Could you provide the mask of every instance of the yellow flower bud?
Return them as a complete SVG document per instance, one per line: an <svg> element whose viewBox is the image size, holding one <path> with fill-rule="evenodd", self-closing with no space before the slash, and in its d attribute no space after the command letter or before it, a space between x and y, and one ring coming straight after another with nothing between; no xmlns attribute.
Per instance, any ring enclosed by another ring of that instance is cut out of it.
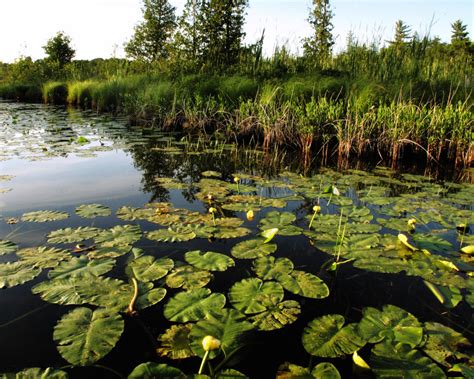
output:
<svg viewBox="0 0 474 379"><path fill-rule="evenodd" d="M237 183L241 180L240 179L239 177L234 177L234 179L233 179L235 183Z"/></svg>
<svg viewBox="0 0 474 379"><path fill-rule="evenodd" d="M214 214L216 211L217 213L217 209L213 207L209 208L209 213Z"/></svg>
<svg viewBox="0 0 474 379"><path fill-rule="evenodd" d="M415 226L417 221L415 220L417 219L412 218L407 221L408 226L413 227Z"/></svg>
<svg viewBox="0 0 474 379"><path fill-rule="evenodd" d="M321 212L321 206L317 205L316 205L314 206L313 207L313 211L318 214Z"/></svg>
<svg viewBox="0 0 474 379"><path fill-rule="evenodd" d="M208 351L220 349L221 341L212 336L208 336L210 335L203 337L202 344L203 348L206 352Z"/></svg>
<svg viewBox="0 0 474 379"><path fill-rule="evenodd" d="M254 218L254 212L253 210L249 210L246 214L247 219L248 221L252 221Z"/></svg>
<svg viewBox="0 0 474 379"><path fill-rule="evenodd" d="M213 198L213 196L210 192L207 196L208 201L209 200L212 200Z"/></svg>

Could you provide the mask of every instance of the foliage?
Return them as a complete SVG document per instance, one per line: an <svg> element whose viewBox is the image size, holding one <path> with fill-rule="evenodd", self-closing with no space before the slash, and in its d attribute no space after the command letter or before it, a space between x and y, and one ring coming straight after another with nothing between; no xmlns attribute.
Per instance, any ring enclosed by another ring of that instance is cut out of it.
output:
<svg viewBox="0 0 474 379"><path fill-rule="evenodd" d="M71 38L62 32L58 32L55 36L48 40L46 44L43 48L48 57L49 60L55 64L57 64L60 68L64 67L68 63L70 63L75 54L75 50L71 46Z"/></svg>

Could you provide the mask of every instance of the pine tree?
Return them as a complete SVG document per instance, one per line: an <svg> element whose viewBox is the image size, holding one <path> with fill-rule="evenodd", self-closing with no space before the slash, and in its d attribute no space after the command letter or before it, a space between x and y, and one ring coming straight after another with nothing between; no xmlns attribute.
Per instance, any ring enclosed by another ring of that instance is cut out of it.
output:
<svg viewBox="0 0 474 379"><path fill-rule="evenodd" d="M136 59L142 59L149 62L153 62L167 58L169 53L170 43L170 39L176 27L175 7L171 6L167 0L143 0L143 22L135 27L134 34L131 40L125 45L125 51L129 57Z"/></svg>
<svg viewBox="0 0 474 379"><path fill-rule="evenodd" d="M397 46L401 46L405 44L409 40L411 31L411 28L401 20L398 20L395 25L395 31L394 40L390 43Z"/></svg>
<svg viewBox="0 0 474 379"><path fill-rule="evenodd" d="M470 43L469 34L467 30L467 25L464 25L461 20L457 20L451 25L452 29L451 41L451 45L456 49L469 49Z"/></svg>
<svg viewBox="0 0 474 379"><path fill-rule="evenodd" d="M334 40L332 34L333 26L332 22L333 14L331 10L329 0L313 0L313 8L309 16L308 21L311 25L315 33L311 37L304 40L304 55L317 65L323 67L332 55L332 48L334 44Z"/></svg>

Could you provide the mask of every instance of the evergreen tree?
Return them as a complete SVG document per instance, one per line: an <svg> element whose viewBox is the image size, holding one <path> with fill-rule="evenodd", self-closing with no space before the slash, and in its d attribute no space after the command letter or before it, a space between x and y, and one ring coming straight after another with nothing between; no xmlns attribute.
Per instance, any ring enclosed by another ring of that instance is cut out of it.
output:
<svg viewBox="0 0 474 379"><path fill-rule="evenodd" d="M55 36L48 40L46 44L43 48L48 57L47 59L52 62L56 64L61 68L66 64L71 61L75 54L75 50L71 46L71 38L62 32L58 32Z"/></svg>
<svg viewBox="0 0 474 379"><path fill-rule="evenodd" d="M451 25L452 29L451 41L451 45L456 49L468 49L470 44L469 34L467 30L467 25L464 25L461 20L457 20Z"/></svg>
<svg viewBox="0 0 474 379"><path fill-rule="evenodd" d="M332 21L333 13L330 8L329 0L313 0L313 8L309 16L308 21L311 25L315 33L311 37L304 40L304 55L317 65L321 67L324 66L332 54L332 48L334 44L334 41L332 33L333 27Z"/></svg>
<svg viewBox="0 0 474 379"><path fill-rule="evenodd" d="M175 7L171 6L168 0L143 0L143 22L135 27L134 34L131 40L125 45L125 51L129 57L137 59L142 59L149 62L153 62L168 58L169 53L170 43L170 39L176 27Z"/></svg>
<svg viewBox="0 0 474 379"><path fill-rule="evenodd" d="M403 46L409 40L411 31L411 28L401 20L398 20L395 25L395 31L394 40L390 42L392 45L399 46Z"/></svg>

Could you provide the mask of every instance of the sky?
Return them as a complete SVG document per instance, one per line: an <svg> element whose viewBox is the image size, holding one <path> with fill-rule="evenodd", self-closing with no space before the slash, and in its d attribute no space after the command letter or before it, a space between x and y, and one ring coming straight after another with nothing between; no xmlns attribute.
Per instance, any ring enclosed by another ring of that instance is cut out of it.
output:
<svg viewBox="0 0 474 379"><path fill-rule="evenodd" d="M124 57L123 45L132 35L134 26L141 20L142 0L0 0L0 62L12 62L21 56L30 56L34 59L44 58L43 45L60 30L71 37L73 47L76 51L76 59L108 58L113 56ZM333 23L334 27L333 33L336 39L335 51L343 49L349 31L353 31L360 42L383 41L390 40L393 35L395 22L400 19L412 27L412 31L417 31L424 36L429 30L430 36L439 36L444 42L449 42L451 31L451 23L460 18L467 25L471 40L474 34L474 1L470 0L331 0L331 7L334 13ZM265 38L264 51L269 55L277 45L287 45L294 52L301 51L301 39L312 34L307 20L312 0L250 0L245 28L246 34L246 43L253 43L258 39L265 27ZM185 0L170 0L171 4L177 7L178 15L183 7Z"/></svg>

